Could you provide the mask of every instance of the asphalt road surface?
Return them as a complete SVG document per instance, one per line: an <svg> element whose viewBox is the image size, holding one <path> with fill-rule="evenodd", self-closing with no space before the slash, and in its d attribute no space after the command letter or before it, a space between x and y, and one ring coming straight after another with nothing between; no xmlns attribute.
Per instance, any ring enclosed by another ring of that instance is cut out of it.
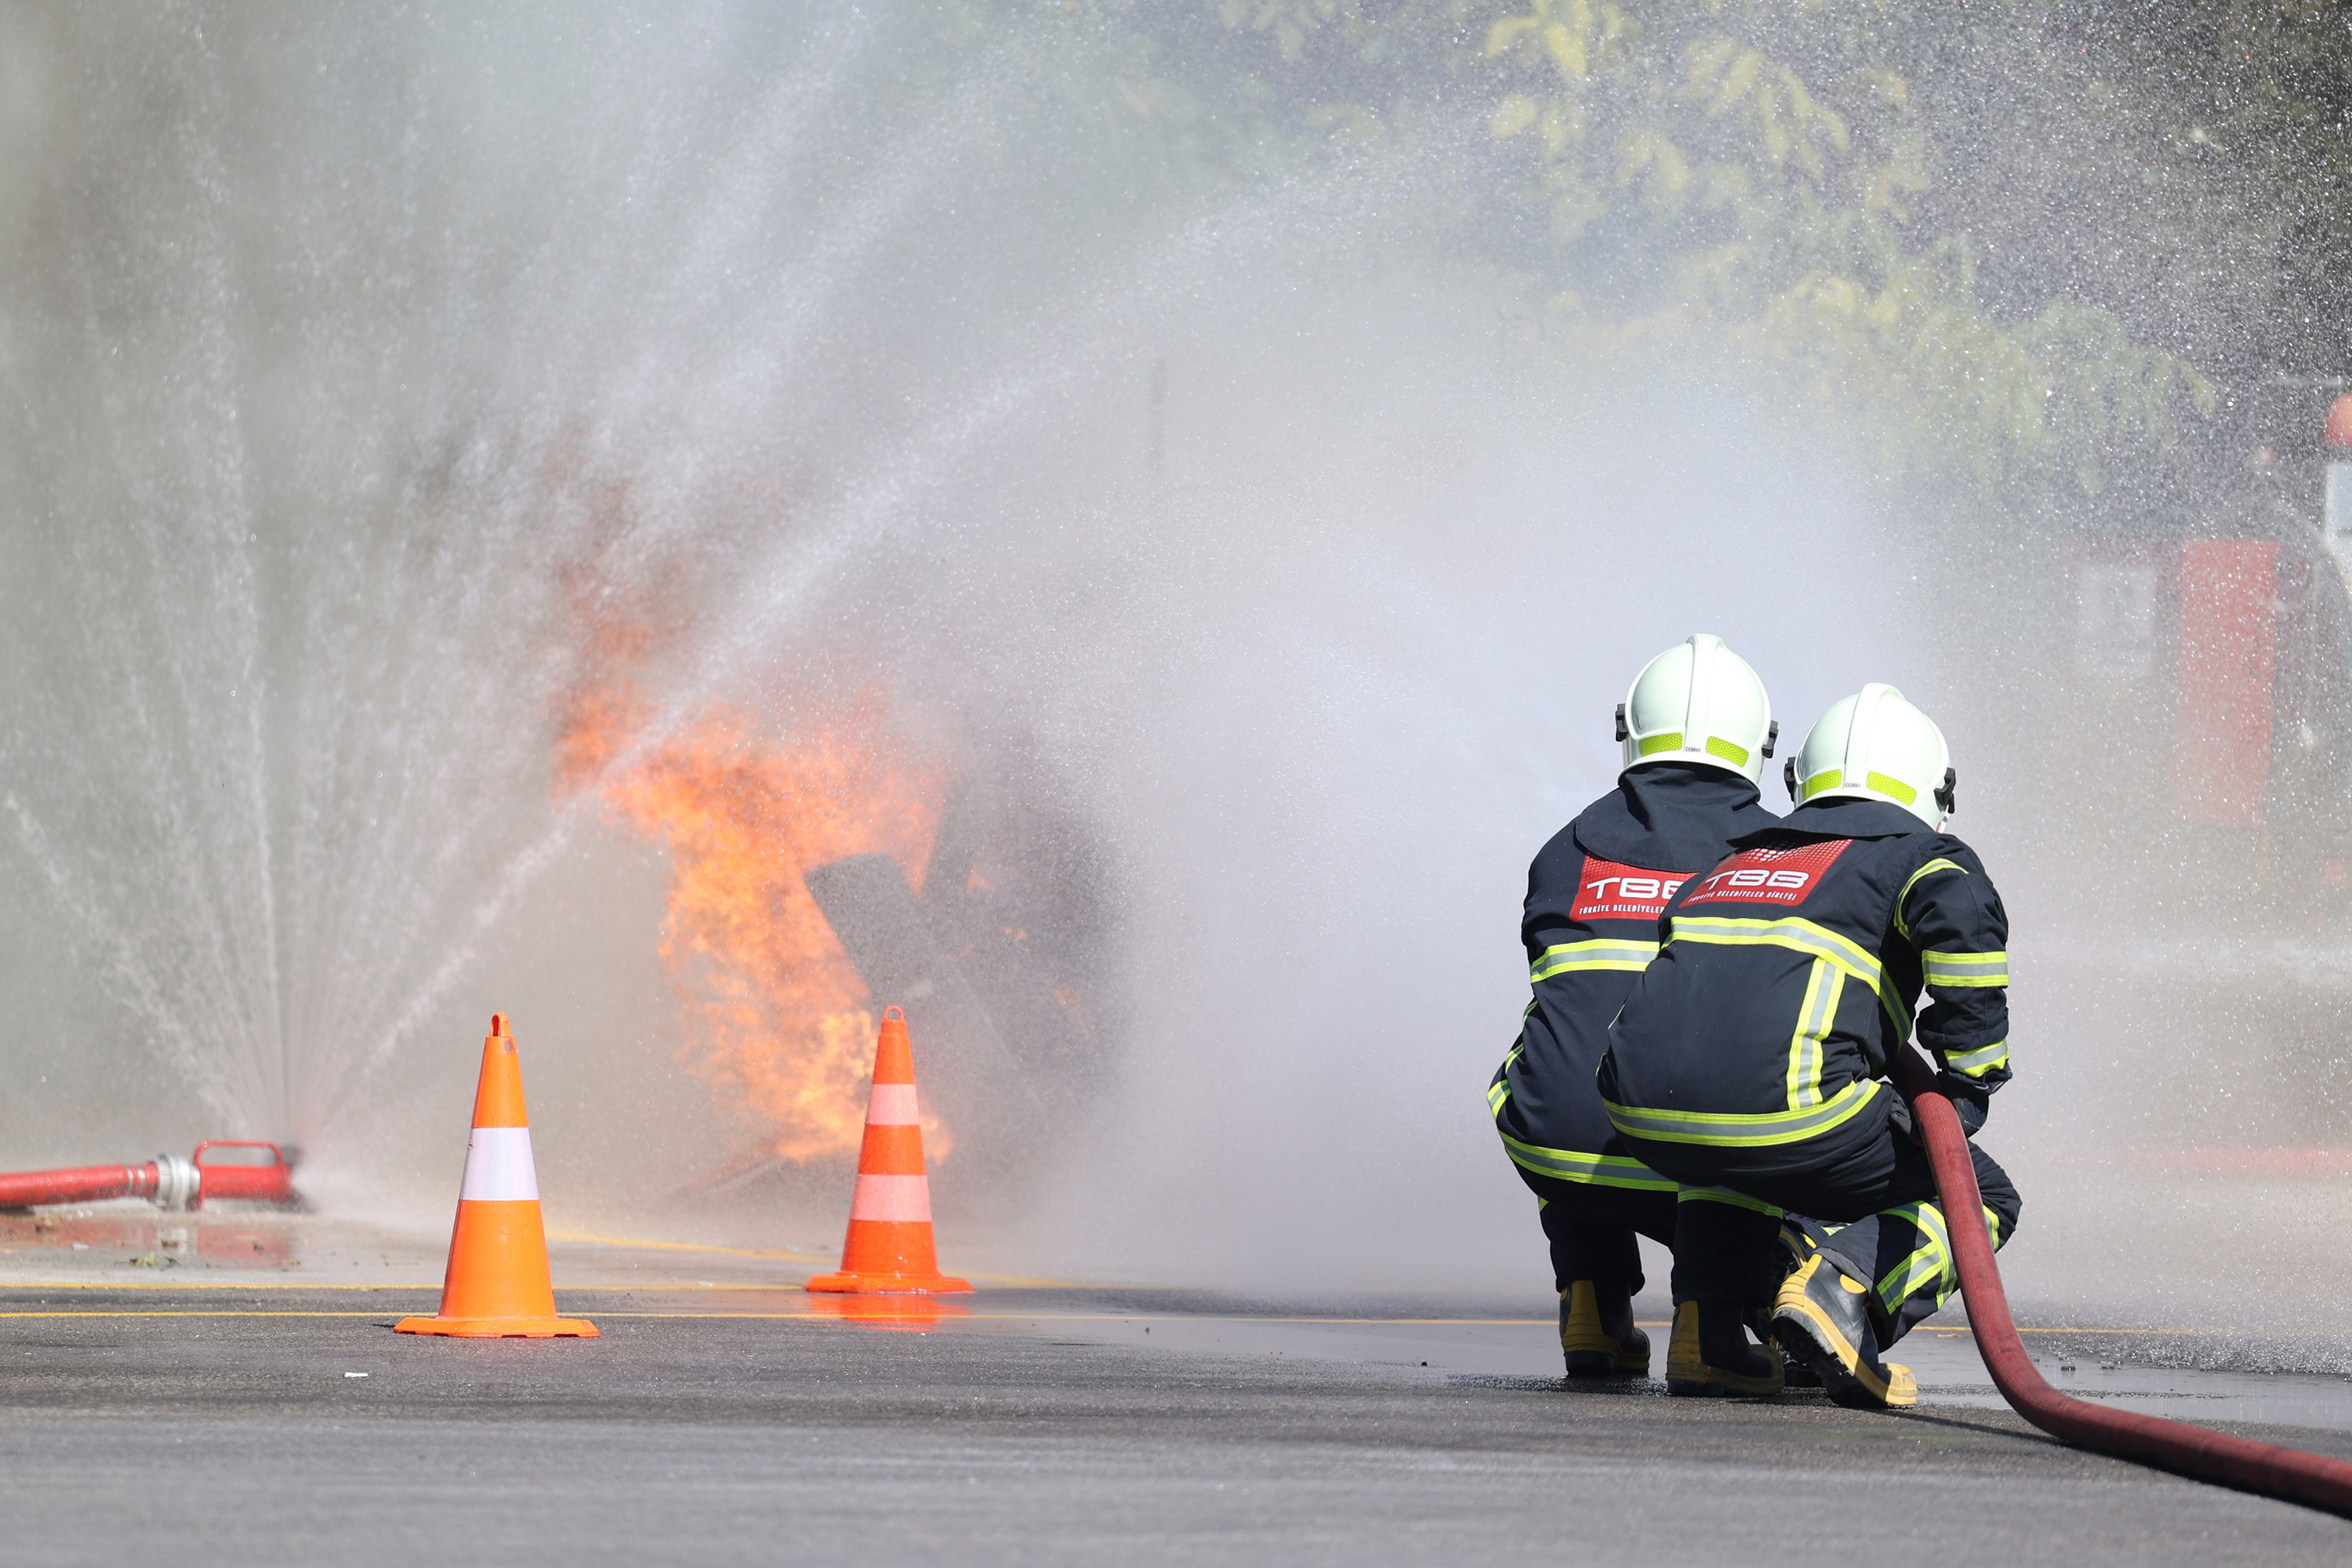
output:
<svg viewBox="0 0 2352 1568"><path fill-rule="evenodd" d="M563 1290L560 1305L600 1322L597 1342L460 1342L393 1334L391 1322L434 1301L416 1289L51 1286L0 1286L0 1558L11 1565L165 1560L176 1563L2292 1563L2352 1562L2352 1522L2064 1448L1994 1406L1964 1340L1918 1340L1924 1406L1904 1416L1843 1412L1808 1394L1769 1403L1670 1401L1656 1384L1605 1392L1563 1388L1544 1322L1418 1302L1394 1309L1003 1289L894 1319L843 1320L839 1307L781 1287ZM2140 1392L2145 1406L2205 1420L2267 1408L2189 1373ZM2242 1433L2352 1458L2352 1430L2216 1420ZM2352 1405L2352 1384L2316 1378L2273 1403L2326 1416Z"/></svg>

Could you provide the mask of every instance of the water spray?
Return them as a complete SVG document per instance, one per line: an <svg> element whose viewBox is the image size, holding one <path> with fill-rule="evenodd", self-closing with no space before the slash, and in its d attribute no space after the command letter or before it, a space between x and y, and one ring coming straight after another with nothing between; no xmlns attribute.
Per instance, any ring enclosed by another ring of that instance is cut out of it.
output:
<svg viewBox="0 0 2352 1568"><path fill-rule="evenodd" d="M2065 1395L2050 1385L2032 1363L2015 1328L1996 1264L1965 1135L1950 1100L1937 1086L1932 1069L1906 1044L1889 1056L1889 1073L1910 1102L1932 1163L1949 1230L1971 1331L1982 1358L2003 1398L2032 1425L2069 1443L2198 1479L2291 1500L2352 1519L2352 1463L2301 1450L2254 1442L2183 1423L2104 1406Z"/></svg>
<svg viewBox="0 0 2352 1568"><path fill-rule="evenodd" d="M201 1142L189 1158L165 1152L144 1163L0 1173L0 1210L99 1202L127 1197L150 1199L166 1210L199 1210L206 1199L228 1199L289 1205L299 1201L290 1181L292 1159L281 1146L265 1142L225 1140Z"/></svg>

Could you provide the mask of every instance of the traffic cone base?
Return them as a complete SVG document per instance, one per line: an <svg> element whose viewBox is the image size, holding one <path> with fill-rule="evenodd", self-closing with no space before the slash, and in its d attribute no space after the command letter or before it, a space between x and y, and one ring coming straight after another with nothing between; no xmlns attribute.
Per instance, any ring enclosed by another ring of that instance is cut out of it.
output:
<svg viewBox="0 0 2352 1568"><path fill-rule="evenodd" d="M942 1275L883 1275L838 1272L811 1279L804 1287L811 1292L942 1294L974 1293L974 1288L968 1280Z"/></svg>
<svg viewBox="0 0 2352 1568"><path fill-rule="evenodd" d="M970 1281L945 1276L873 1276L835 1274L813 1278L804 1288L809 1291L824 1293L937 1295L975 1293Z"/></svg>
<svg viewBox="0 0 2352 1568"><path fill-rule="evenodd" d="M537 1319L453 1320L432 1317L409 1317L395 1324L396 1332L467 1338L598 1338L601 1332L591 1321L555 1318Z"/></svg>
<svg viewBox="0 0 2352 1568"><path fill-rule="evenodd" d="M894 1005L885 1009L877 1052L868 1111L840 1271L809 1279L806 1290L827 1293L954 1294L973 1292L970 1281L938 1272L909 1042L902 1011Z"/></svg>
<svg viewBox="0 0 2352 1568"><path fill-rule="evenodd" d="M440 1308L436 1315L406 1317L395 1325L396 1332L471 1338L600 1338L592 1321L556 1317L541 1207L516 1048L503 1015L494 1016L485 1051Z"/></svg>

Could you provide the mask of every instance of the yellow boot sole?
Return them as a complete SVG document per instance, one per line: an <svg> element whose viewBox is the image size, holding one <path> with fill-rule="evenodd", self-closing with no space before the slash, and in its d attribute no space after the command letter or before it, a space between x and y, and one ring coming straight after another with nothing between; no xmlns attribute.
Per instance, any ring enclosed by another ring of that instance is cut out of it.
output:
<svg viewBox="0 0 2352 1568"><path fill-rule="evenodd" d="M1916 1380L1907 1366L1885 1363L1874 1369L1832 1316L1809 1298L1807 1288L1818 1272L1826 1271L1847 1293L1862 1295L1864 1288L1845 1278L1817 1253L1785 1281L1774 1308L1774 1331L1786 1348L1814 1370L1835 1403L1850 1407L1887 1409L1915 1406L1917 1398Z"/></svg>

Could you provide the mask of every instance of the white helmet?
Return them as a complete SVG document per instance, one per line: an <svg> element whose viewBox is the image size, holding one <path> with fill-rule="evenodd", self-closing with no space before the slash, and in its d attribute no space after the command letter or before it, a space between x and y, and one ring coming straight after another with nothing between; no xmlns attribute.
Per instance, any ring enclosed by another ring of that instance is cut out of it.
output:
<svg viewBox="0 0 2352 1568"><path fill-rule="evenodd" d="M1655 658L1643 668L1616 713L1616 738L1622 743L1624 768L1673 761L1693 763L1737 773L1753 782L1759 780L1764 759L1771 755L1780 725L1770 719L1767 692L1752 668L1716 637L1700 633Z"/></svg>
<svg viewBox="0 0 2352 1568"><path fill-rule="evenodd" d="M1944 737L1935 723L1891 686L1874 682L1832 705L1812 727L1798 754L1788 762L1784 775L1791 799L1800 804L1821 798L1849 797L1882 800L1908 809L1935 829L1953 812L1956 778Z"/></svg>

